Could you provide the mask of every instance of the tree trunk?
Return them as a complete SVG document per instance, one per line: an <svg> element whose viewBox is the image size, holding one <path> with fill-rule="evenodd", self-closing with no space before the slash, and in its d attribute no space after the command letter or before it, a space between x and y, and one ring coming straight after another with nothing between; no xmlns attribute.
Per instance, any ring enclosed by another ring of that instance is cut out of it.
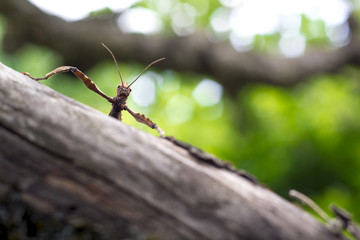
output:
<svg viewBox="0 0 360 240"><path fill-rule="evenodd" d="M62 234L72 227L71 234L80 234L76 230L91 228L106 239L147 239L153 237L157 239L313 239L344 239L334 234L314 218L295 206L264 187L232 171L215 167L202 161L191 152L174 144L173 142L145 133L64 96L0 63L0 212L7 213L7 217L0 217L0 237L14 234L10 227L9 218L27 221L20 232L40 239L46 235L50 239L55 239L54 226L63 227Z"/></svg>

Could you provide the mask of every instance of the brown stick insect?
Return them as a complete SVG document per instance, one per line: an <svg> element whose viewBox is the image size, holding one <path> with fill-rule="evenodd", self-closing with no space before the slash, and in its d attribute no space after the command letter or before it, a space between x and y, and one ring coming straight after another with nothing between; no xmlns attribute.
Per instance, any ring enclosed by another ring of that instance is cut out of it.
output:
<svg viewBox="0 0 360 240"><path fill-rule="evenodd" d="M148 126L153 129L156 129L163 138L165 132L161 130L157 125L144 115L133 111L127 106L126 102L131 91L130 87L150 66L166 58L161 58L154 61L149 64L130 84L122 80L122 77L115 57L111 50L104 44L102 44L110 53L116 65L119 76L122 84L117 86L117 93L115 97L110 97L101 91L93 81L77 68L72 66L61 66L53 70L47 74L42 78L36 78L32 77L29 73L25 72L23 74L27 76L36 81L42 80L46 80L52 76L59 73L67 72L71 72L81 80L86 86L89 89L100 95L113 105L112 106L109 116L122 120L122 111L125 110L129 112L135 119L135 120Z"/></svg>

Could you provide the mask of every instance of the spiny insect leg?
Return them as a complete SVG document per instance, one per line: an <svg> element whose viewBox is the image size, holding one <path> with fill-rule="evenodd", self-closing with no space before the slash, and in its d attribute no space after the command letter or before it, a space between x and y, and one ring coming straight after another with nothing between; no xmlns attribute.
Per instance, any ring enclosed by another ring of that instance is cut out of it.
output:
<svg viewBox="0 0 360 240"><path fill-rule="evenodd" d="M124 108L124 109L128 111L135 119L135 120L148 126L153 129L156 129L159 133L161 137L164 137L165 132L162 130L153 122L143 114L133 112L126 104Z"/></svg>
<svg viewBox="0 0 360 240"><path fill-rule="evenodd" d="M47 74L42 78L36 78L32 77L29 73L25 72L23 74L37 81L41 80L45 80L56 74L62 73L65 72L70 72L70 71L81 80L86 86L88 88L98 94L112 103L114 99L108 96L100 90L94 82L82 72L78 69L76 67L70 66L62 66L53 70Z"/></svg>
<svg viewBox="0 0 360 240"><path fill-rule="evenodd" d="M23 74L29 77L34 80L38 81L41 80L45 80L56 74L66 72L71 71L72 66L63 66L59 67L53 70L47 74L46 73L45 77L40 78L36 78L32 77L29 73L25 72L23 72Z"/></svg>

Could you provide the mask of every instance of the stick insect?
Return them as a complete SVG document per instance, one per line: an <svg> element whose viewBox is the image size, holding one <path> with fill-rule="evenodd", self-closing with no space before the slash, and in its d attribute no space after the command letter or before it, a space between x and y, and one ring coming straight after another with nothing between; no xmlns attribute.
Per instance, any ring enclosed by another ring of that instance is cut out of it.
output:
<svg viewBox="0 0 360 240"><path fill-rule="evenodd" d="M59 73L67 72L71 72L81 80L85 84L87 88L93 91L105 99L112 104L112 107L109 116L116 118L121 121L122 119L122 111L125 110L129 112L135 119L135 120L148 126L153 129L156 129L159 133L162 138L164 136L164 132L153 122L143 114L133 112L127 105L126 102L131 91L130 86L152 65L166 58L161 58L154 61L149 64L133 81L129 84L123 80L115 57L111 50L104 44L102 43L103 47L107 49L111 55L116 65L119 76L122 84L117 86L117 93L115 97L110 97L101 91L94 82L81 71L77 68L72 66L61 66L53 70L41 78L36 78L32 77L29 73L25 72L23 74L27 76L36 81L42 80L46 80L52 76Z"/></svg>

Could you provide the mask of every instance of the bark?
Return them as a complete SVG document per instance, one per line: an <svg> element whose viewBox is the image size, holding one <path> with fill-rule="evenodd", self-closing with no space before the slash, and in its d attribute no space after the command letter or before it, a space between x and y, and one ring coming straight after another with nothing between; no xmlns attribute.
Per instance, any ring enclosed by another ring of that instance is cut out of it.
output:
<svg viewBox="0 0 360 240"><path fill-rule="evenodd" d="M9 224L10 219L19 219L27 222L24 232L40 239L40 233L47 231L47 236L57 228L62 229L62 234L70 229L86 228L88 226L106 239L146 239L152 237L161 239L345 239L341 236L335 235L314 218L284 199L252 180L218 165L217 167L202 160L202 157L186 145L180 147L172 142L138 130L64 96L21 74L0 63L0 211L8 213L8 218L0 217L0 233L5 234L14 229L14 225ZM57 239L53 236L41 239Z"/></svg>
<svg viewBox="0 0 360 240"><path fill-rule="evenodd" d="M0 5L0 12L6 16L8 24L4 42L5 47L9 52L14 51L24 44L30 42L49 47L64 56L64 64L76 66L83 69L105 59L110 59L108 54L99 44L104 41L113 51L118 58L123 61L135 61L146 64L160 57L166 57L166 60L155 66L159 68L168 68L184 72L185 71L209 75L220 82L228 92L236 94L239 88L249 83L266 83L286 86L293 85L317 74L338 71L348 64L359 64L360 50L358 42L354 33L352 39L348 45L339 49L327 50L311 50L302 56L290 59L253 52L245 52L241 53L234 50L228 42L216 43L212 42L201 32L186 37L170 36L148 36L133 34L125 34L120 31L116 24L117 15L100 18L92 18L70 23L53 16L45 14L25 0L1 0ZM351 18L349 22L352 31L356 29L354 22Z"/></svg>

